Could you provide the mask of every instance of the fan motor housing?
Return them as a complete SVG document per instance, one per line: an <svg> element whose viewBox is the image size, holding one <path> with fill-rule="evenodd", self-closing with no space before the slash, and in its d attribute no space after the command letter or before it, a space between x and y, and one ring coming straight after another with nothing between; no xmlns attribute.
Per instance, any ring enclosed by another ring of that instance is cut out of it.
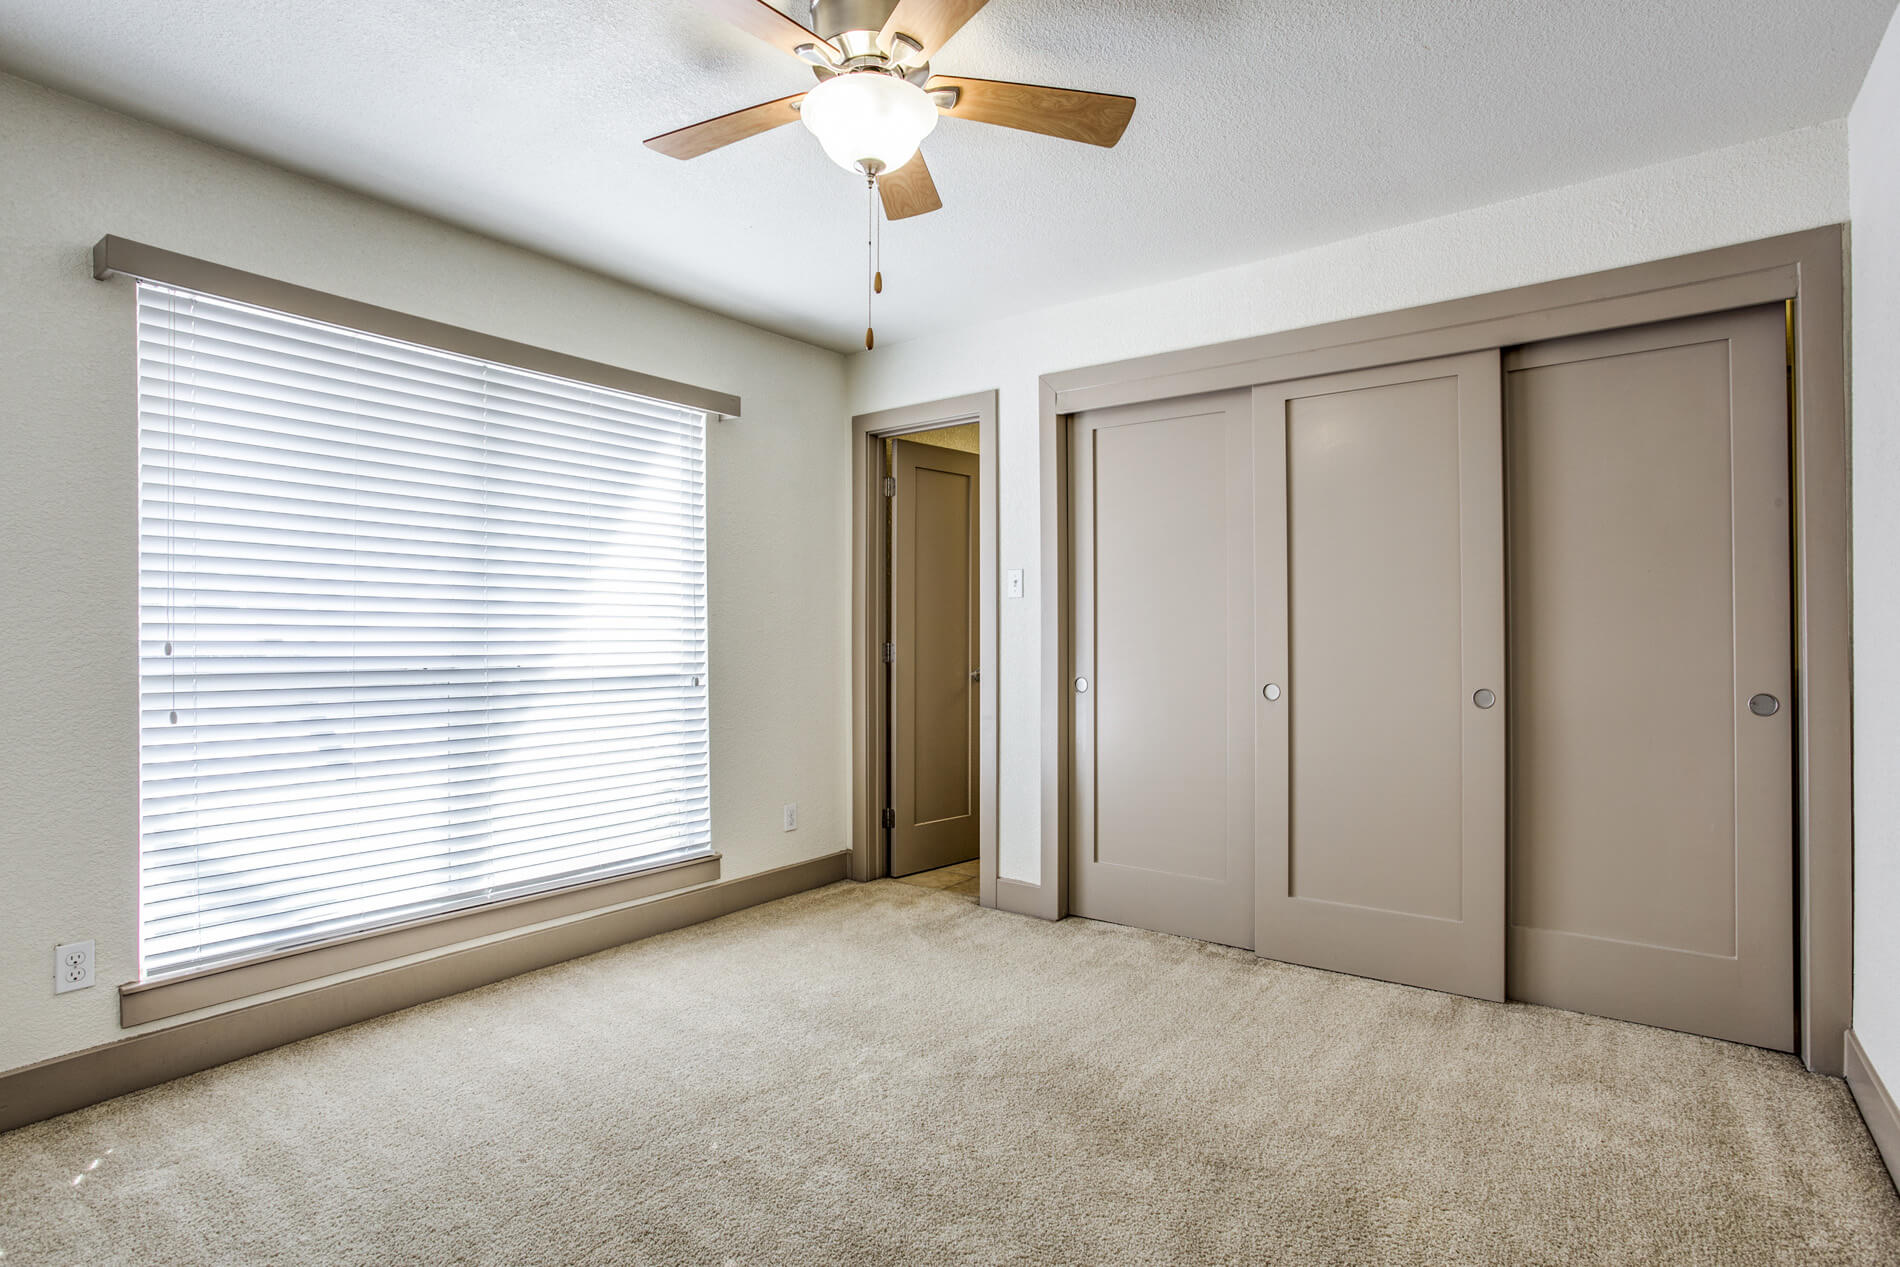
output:
<svg viewBox="0 0 1900 1267"><path fill-rule="evenodd" d="M896 6L897 0L813 0L811 28L823 38L835 41L841 34L852 31L880 32Z"/></svg>

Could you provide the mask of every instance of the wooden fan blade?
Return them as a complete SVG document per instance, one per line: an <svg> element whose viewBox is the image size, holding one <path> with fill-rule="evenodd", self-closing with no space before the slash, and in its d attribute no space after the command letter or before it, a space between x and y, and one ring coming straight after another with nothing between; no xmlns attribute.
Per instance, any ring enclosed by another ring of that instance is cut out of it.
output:
<svg viewBox="0 0 1900 1267"><path fill-rule="evenodd" d="M922 154L920 153L897 172L879 176L877 182L886 218L894 221L941 209L942 204L933 179Z"/></svg>
<svg viewBox="0 0 1900 1267"><path fill-rule="evenodd" d="M900 0L880 32L880 43L887 50L891 50L893 37L902 34L918 42L923 50L916 62L927 61L972 17L985 6L988 0Z"/></svg>
<svg viewBox="0 0 1900 1267"><path fill-rule="evenodd" d="M806 95L801 93L727 114L648 139L645 144L656 151L678 159L689 159L790 123L800 118L794 105Z"/></svg>
<svg viewBox="0 0 1900 1267"><path fill-rule="evenodd" d="M957 103L943 112L951 117L1002 126L1105 147L1117 144L1135 111L1136 101L1130 97L1009 82L933 75L925 89L957 88Z"/></svg>
<svg viewBox="0 0 1900 1267"><path fill-rule="evenodd" d="M837 48L792 18L762 0L700 0L702 8L762 40L792 54L802 45L826 45L841 61L842 55Z"/></svg>

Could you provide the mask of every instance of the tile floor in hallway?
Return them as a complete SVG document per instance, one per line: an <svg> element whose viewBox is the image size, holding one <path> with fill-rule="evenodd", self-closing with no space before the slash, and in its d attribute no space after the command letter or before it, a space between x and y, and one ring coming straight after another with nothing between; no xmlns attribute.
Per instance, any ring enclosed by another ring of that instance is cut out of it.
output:
<svg viewBox="0 0 1900 1267"><path fill-rule="evenodd" d="M896 878L902 883L939 890L965 897L974 902L979 898L979 863L976 858L939 869Z"/></svg>

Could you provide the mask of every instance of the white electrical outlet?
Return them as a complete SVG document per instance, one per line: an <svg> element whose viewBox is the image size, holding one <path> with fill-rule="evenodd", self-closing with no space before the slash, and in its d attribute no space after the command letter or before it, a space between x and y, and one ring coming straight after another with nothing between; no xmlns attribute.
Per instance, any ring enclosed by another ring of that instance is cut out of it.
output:
<svg viewBox="0 0 1900 1267"><path fill-rule="evenodd" d="M782 830L788 832L797 830L797 803L788 803L783 806Z"/></svg>
<svg viewBox="0 0 1900 1267"><path fill-rule="evenodd" d="M1007 597L1014 599L1022 598L1024 594L1024 571L1020 569L1009 569L1007 573Z"/></svg>
<svg viewBox="0 0 1900 1267"><path fill-rule="evenodd" d="M95 943L91 940L58 945L55 956L55 992L60 993L87 988L95 985Z"/></svg>

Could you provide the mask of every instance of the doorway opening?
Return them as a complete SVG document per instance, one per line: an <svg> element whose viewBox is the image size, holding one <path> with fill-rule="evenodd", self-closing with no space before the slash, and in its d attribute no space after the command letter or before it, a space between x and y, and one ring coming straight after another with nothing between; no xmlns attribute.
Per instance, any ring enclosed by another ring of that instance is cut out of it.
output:
<svg viewBox="0 0 1900 1267"><path fill-rule="evenodd" d="M883 658L886 675L886 870L894 878L977 897L980 844L979 728L980 650L978 643L980 528L979 427L969 423L883 438L884 465L886 626Z"/></svg>
<svg viewBox="0 0 1900 1267"><path fill-rule="evenodd" d="M854 599L858 615L854 668L854 833L851 874L857 880L892 878L995 905L996 707L995 395L985 394L855 418Z"/></svg>

